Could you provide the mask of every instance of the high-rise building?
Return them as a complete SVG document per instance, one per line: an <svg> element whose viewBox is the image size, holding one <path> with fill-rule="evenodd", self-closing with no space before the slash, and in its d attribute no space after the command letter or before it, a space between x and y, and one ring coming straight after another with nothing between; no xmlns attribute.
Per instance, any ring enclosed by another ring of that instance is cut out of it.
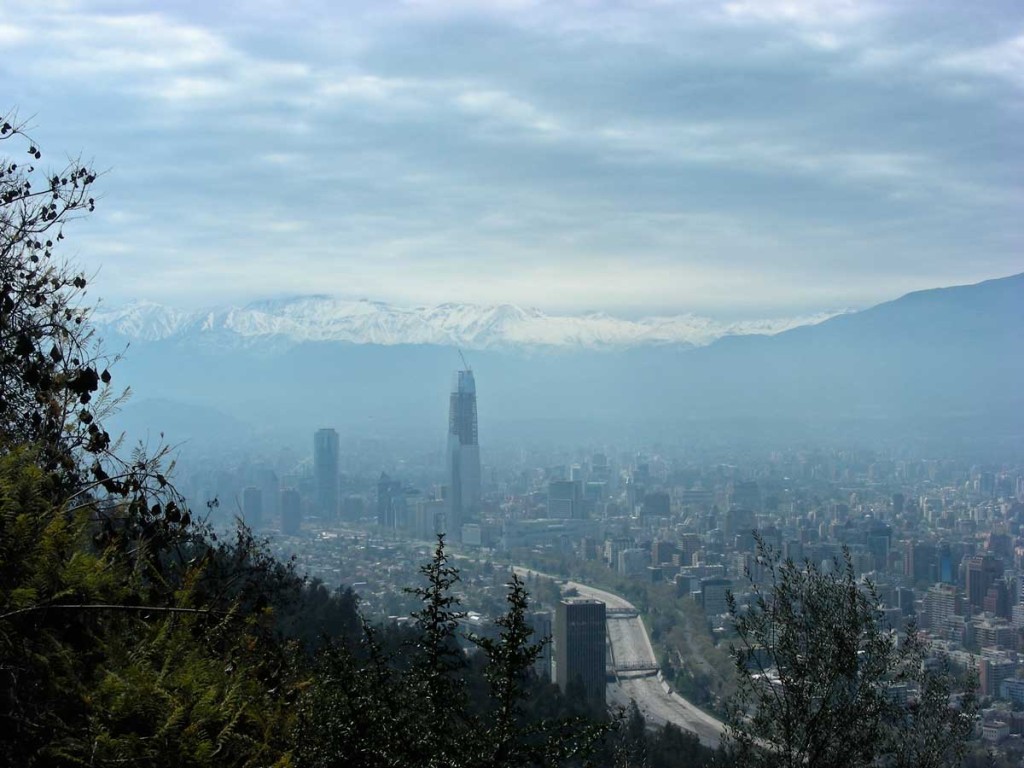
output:
<svg viewBox="0 0 1024 768"><path fill-rule="evenodd" d="M984 611L1001 618L1009 619L1011 615L1010 608L1009 590L1005 581L1002 577L995 579L989 587L983 602Z"/></svg>
<svg viewBox="0 0 1024 768"><path fill-rule="evenodd" d="M877 522L868 531L866 537L866 546L873 560L873 570L885 570L887 563L892 536L890 526Z"/></svg>
<svg viewBox="0 0 1024 768"><path fill-rule="evenodd" d="M294 535L299 532L301 524L301 496L298 490L291 488L284 488L280 493L281 532L287 535Z"/></svg>
<svg viewBox="0 0 1024 768"><path fill-rule="evenodd" d="M728 490L729 506L752 510L756 512L761 510L762 499L759 484L755 481L738 481L731 484Z"/></svg>
<svg viewBox="0 0 1024 768"><path fill-rule="evenodd" d="M481 495L481 473L478 438L477 407L475 381L472 370L457 370L450 398L448 441L449 505L445 528L450 538L459 541L462 524L479 510Z"/></svg>
<svg viewBox="0 0 1024 768"><path fill-rule="evenodd" d="M714 577L702 579L700 583L701 600L706 616L711 617L728 613L728 604L727 595L732 587L731 581L725 578Z"/></svg>
<svg viewBox="0 0 1024 768"><path fill-rule="evenodd" d="M401 513L404 509L405 497L403 485L401 481L391 479L386 473L383 472L378 480L377 509L377 522L380 527L390 529L401 527L400 522Z"/></svg>
<svg viewBox="0 0 1024 768"><path fill-rule="evenodd" d="M674 543L669 541L657 540L652 543L651 552L651 565L657 565L668 564L672 563L672 558L678 551Z"/></svg>
<svg viewBox="0 0 1024 768"><path fill-rule="evenodd" d="M250 486L243 489L242 506L243 520L248 527L253 530L258 530L262 527L263 521L263 502L261 488Z"/></svg>
<svg viewBox="0 0 1024 768"><path fill-rule="evenodd" d="M893 515L896 516L902 514L905 506L905 496L901 493L893 493L891 499L891 504Z"/></svg>
<svg viewBox="0 0 1024 768"><path fill-rule="evenodd" d="M984 600L991 585L1003 575L1003 568L998 558L989 554L985 554L972 557L967 562L966 582L968 603L972 610L981 612L984 608Z"/></svg>
<svg viewBox="0 0 1024 768"><path fill-rule="evenodd" d="M736 508L728 509L725 515L724 528L725 540L731 544L736 535L750 533L756 529L756 520L754 510L747 508Z"/></svg>
<svg viewBox="0 0 1024 768"><path fill-rule="evenodd" d="M548 518L577 519L584 517L583 498L583 487L581 481L569 480L554 480L549 483L548 490Z"/></svg>
<svg viewBox="0 0 1024 768"><path fill-rule="evenodd" d="M647 492L644 497L642 509L642 515L647 518L669 518L671 515L671 503L669 494L664 491Z"/></svg>
<svg viewBox="0 0 1024 768"><path fill-rule="evenodd" d="M609 483L612 479L612 474L610 465L607 456L602 453L595 453L591 460L590 477L591 481Z"/></svg>
<svg viewBox="0 0 1024 768"><path fill-rule="evenodd" d="M915 591L911 588L899 587L895 590L896 594L896 604L903 616L912 616L915 612Z"/></svg>
<svg viewBox="0 0 1024 768"><path fill-rule="evenodd" d="M1017 666L1015 662L1008 659L987 658L983 656L979 664L979 694L986 696L1000 696L1003 681L1014 679Z"/></svg>
<svg viewBox="0 0 1024 768"><path fill-rule="evenodd" d="M546 683L551 682L552 655L552 613L548 611L536 611L529 614L529 622L534 634L530 638L533 643L543 642L543 645L534 663L534 669L539 678Z"/></svg>
<svg viewBox="0 0 1024 768"><path fill-rule="evenodd" d="M904 555L904 575L914 581L929 581L933 583L939 581L938 550L934 544L927 542L919 542L909 541L905 544Z"/></svg>
<svg viewBox="0 0 1024 768"><path fill-rule="evenodd" d="M938 558L939 580L944 583L954 583L956 570L954 564L952 548L949 542L943 541L938 544Z"/></svg>
<svg viewBox="0 0 1024 768"><path fill-rule="evenodd" d="M939 635L947 627L948 623L956 617L963 614L963 608L959 593L955 586L947 584L936 584L928 589L923 601L923 610L932 631Z"/></svg>
<svg viewBox="0 0 1024 768"><path fill-rule="evenodd" d="M700 535L695 533L685 533L680 538L680 565L685 566L689 566L693 565L693 557L700 552L702 544Z"/></svg>
<svg viewBox="0 0 1024 768"><path fill-rule="evenodd" d="M580 681L588 701L601 708L605 707L606 665L606 608L603 602L591 599L574 598L560 601L556 609L555 648L556 681L564 694L572 682Z"/></svg>
<svg viewBox="0 0 1024 768"><path fill-rule="evenodd" d="M323 518L334 521L338 513L339 485L339 435L334 429L325 428L317 431L314 436L314 451L313 458L315 501L317 513Z"/></svg>
<svg viewBox="0 0 1024 768"><path fill-rule="evenodd" d="M255 471L255 486L261 490L262 500L262 510L265 521L277 520L279 515L280 482L278 476L272 469L265 467Z"/></svg>
<svg viewBox="0 0 1024 768"><path fill-rule="evenodd" d="M645 550L638 548L629 548L623 550L618 553L617 569L619 574L625 576L635 576L643 572L650 563L650 554Z"/></svg>

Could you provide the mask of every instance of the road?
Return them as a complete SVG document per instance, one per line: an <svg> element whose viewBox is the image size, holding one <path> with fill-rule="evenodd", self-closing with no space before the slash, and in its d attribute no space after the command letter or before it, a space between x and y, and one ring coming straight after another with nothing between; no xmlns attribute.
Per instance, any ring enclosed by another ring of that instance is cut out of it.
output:
<svg viewBox="0 0 1024 768"><path fill-rule="evenodd" d="M609 704L627 706L631 699L635 701L648 722L660 725L667 722L673 723L682 729L694 733L706 747L717 748L724 728L723 723L678 695L667 691L659 677L646 672L619 672L617 683L609 683L607 690ZM608 634L616 667L656 665L657 660L647 632L639 616L608 616ZM605 603L608 609L637 611L630 602L615 594L573 581L565 581L565 588L575 588L581 597L597 599ZM519 567L513 567L516 573L524 577L530 573L562 581L561 578Z"/></svg>

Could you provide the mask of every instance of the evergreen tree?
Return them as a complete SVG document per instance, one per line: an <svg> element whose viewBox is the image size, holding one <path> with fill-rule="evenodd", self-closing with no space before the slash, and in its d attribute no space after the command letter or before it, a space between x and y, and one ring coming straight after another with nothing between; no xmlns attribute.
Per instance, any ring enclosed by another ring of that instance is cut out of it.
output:
<svg viewBox="0 0 1024 768"><path fill-rule="evenodd" d="M427 584L406 590L421 599L422 607L412 614L418 632L413 653L413 664L405 682L417 704L421 723L414 730L413 760L415 765L432 766L456 765L464 753L467 728L465 680L460 673L466 666L465 657L460 647L458 633L459 623L466 615L452 589L459 581L458 570L450 564L444 544L444 534L439 534L432 559L419 569Z"/></svg>
<svg viewBox="0 0 1024 768"><path fill-rule="evenodd" d="M749 611L742 611L730 594L729 607L739 641L733 651L739 682L738 694L730 709L728 738L740 765L795 768L809 765L848 768L875 766L956 766L962 758L976 713L973 679L958 680L948 669L936 670L924 664L929 649L912 625L901 637L885 628L873 585L857 583L848 550L832 572L822 573L812 564L782 560L758 538L758 563L771 579L766 589L753 583L754 602ZM959 689L963 692L956 707L950 702Z"/></svg>

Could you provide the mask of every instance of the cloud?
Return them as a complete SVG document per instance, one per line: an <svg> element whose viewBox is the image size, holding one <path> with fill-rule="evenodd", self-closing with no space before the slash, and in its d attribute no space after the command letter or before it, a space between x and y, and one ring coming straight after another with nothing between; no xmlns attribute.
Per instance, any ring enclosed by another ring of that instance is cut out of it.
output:
<svg viewBox="0 0 1024 768"><path fill-rule="evenodd" d="M392 102L404 94L419 87L414 81L406 79L381 77L373 75L362 74L343 76L328 79L319 87L319 94L327 99L350 100L384 103Z"/></svg>
<svg viewBox="0 0 1024 768"><path fill-rule="evenodd" d="M543 112L528 102L500 91L490 90L469 90L456 95L455 102L458 108L465 112L497 123L547 135L560 134L563 130L556 118Z"/></svg>
<svg viewBox="0 0 1024 768"><path fill-rule="evenodd" d="M1024 33L1015 37L990 45L953 54L940 59L935 63L939 68L979 75L1001 78L1019 88L1024 88Z"/></svg>
<svg viewBox="0 0 1024 768"><path fill-rule="evenodd" d="M171 72L196 69L224 62L233 56L231 49L220 36L198 26L178 23L161 14L127 15L73 14L36 18L37 23L44 27L47 46L55 55L43 62L43 73L85 78L110 73Z"/></svg>
<svg viewBox="0 0 1024 768"><path fill-rule="evenodd" d="M0 46L8 41L18 44L31 39L30 58L16 57L10 60L12 70L34 79L76 83L87 88L102 85L132 93L139 98L151 98L179 104L187 102L209 103L213 100L250 95L309 75L304 63L252 57L233 45L224 34L201 25L180 20L165 13L139 13L91 12L87 4L72 3L64 10L44 4L15 4L10 13L22 20L16 34L0 35Z"/></svg>
<svg viewBox="0 0 1024 768"><path fill-rule="evenodd" d="M963 282L1015 271L1024 237L1019 220L1024 132L1018 109L1021 38L1006 35L1022 23L1012 15L966 23L970 12L944 0L935 12L920 4L797 1L470 2L346 3L343 10L320 0L233 5L172 2L146 13L129 1L43 3L11 0L0 11L0 43L10 75L8 99L35 118L44 150L85 152L103 169L101 210L68 233L88 266L104 265L102 290L172 302L200 293L246 300L268 292L324 290L419 303L452 300L507 301L585 309L646 307L713 312L752 306L787 313L851 306L940 282Z"/></svg>
<svg viewBox="0 0 1024 768"><path fill-rule="evenodd" d="M860 0L733 0L723 4L722 9L727 16L733 19L792 24L815 27L852 24L860 22L878 13L877 5Z"/></svg>
<svg viewBox="0 0 1024 768"><path fill-rule="evenodd" d="M5 23L0 23L0 46L5 48L18 46L28 42L31 38L30 32L25 28L11 24Z"/></svg>

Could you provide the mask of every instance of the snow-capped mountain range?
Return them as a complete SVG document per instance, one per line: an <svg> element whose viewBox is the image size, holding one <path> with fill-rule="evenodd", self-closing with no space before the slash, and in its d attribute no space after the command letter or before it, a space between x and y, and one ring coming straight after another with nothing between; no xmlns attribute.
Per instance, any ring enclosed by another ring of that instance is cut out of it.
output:
<svg viewBox="0 0 1024 768"><path fill-rule="evenodd" d="M146 301L115 308L101 307L94 312L93 320L103 338L119 337L140 342L171 340L204 343L246 344L267 341L288 342L325 341L380 345L423 344L479 349L507 347L560 347L615 348L649 345L704 346L724 336L758 334L771 335L802 325L815 324L842 312L823 313L809 316L725 323L692 314L625 319L602 313L578 315L553 315L512 305L481 306L449 303L431 307L401 307L376 301L339 299L326 296L306 296L259 301L240 307L222 307L190 312Z"/></svg>

